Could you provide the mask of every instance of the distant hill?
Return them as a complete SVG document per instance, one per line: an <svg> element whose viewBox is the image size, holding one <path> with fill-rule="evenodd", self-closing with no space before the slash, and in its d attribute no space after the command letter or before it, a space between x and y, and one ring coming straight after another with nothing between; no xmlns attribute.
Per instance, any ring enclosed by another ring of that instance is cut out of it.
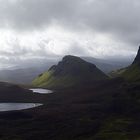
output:
<svg viewBox="0 0 140 140"><path fill-rule="evenodd" d="M99 59L92 57L82 57L82 59L86 60L86 61L94 64L101 70L105 73L107 74L111 72L111 71L115 71L115 70L123 68L129 66L132 62L129 60L125 60L121 61L117 60L111 60Z"/></svg>
<svg viewBox="0 0 140 140"><path fill-rule="evenodd" d="M41 69L36 67L34 68L17 69L13 70L1 70L0 73L0 81L8 82L12 83L23 84L27 84L31 83L31 82L34 78L35 77L40 73L44 72L47 68L48 69L47 65L44 69L43 66Z"/></svg>
<svg viewBox="0 0 140 140"><path fill-rule="evenodd" d="M0 70L0 81L13 83L22 84L30 84L35 77L39 75L39 74L44 72L49 69L50 66L56 63L54 62L51 63L45 62L44 63L29 67L22 68L18 68L5 70Z"/></svg>
<svg viewBox="0 0 140 140"><path fill-rule="evenodd" d="M34 86L50 88L50 89L57 88L63 88L70 87L81 84L86 84L97 81L107 79L108 77L100 70L93 64L87 62L79 57L73 56L67 55L69 56L65 56L58 64L53 66L46 72L42 74L41 74L32 82Z"/></svg>

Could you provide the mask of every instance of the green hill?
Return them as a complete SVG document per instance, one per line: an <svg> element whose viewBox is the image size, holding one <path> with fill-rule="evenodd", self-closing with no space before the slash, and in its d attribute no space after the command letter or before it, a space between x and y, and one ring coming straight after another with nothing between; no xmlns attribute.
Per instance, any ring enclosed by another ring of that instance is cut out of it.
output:
<svg viewBox="0 0 140 140"><path fill-rule="evenodd" d="M69 55L64 57L61 62L60 62L56 65L52 66L48 71L40 75L32 82L33 86L42 87L53 89L58 88L65 88L74 86L84 84L89 84L89 83L101 80L107 79L108 77L93 64L90 63L78 57Z"/></svg>
<svg viewBox="0 0 140 140"><path fill-rule="evenodd" d="M107 74L112 78L121 77L121 75L129 68L127 67L123 68L115 70L114 70Z"/></svg>
<svg viewBox="0 0 140 140"><path fill-rule="evenodd" d="M136 57L131 65L127 68L126 68L124 72L122 72L120 76L124 78L126 80L130 82L138 82L139 84L140 80L140 46Z"/></svg>
<svg viewBox="0 0 140 140"><path fill-rule="evenodd" d="M132 64L132 65L128 67L124 73L123 72L121 76L126 80L130 82L140 82L140 65L138 64Z"/></svg>

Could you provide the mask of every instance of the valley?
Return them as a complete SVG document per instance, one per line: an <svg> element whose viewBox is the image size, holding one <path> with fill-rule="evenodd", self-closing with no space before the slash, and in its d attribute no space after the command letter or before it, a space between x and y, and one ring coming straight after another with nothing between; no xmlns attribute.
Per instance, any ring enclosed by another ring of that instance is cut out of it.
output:
<svg viewBox="0 0 140 140"><path fill-rule="evenodd" d="M0 139L3 140L31 140L29 139L38 140L46 139L53 140L109 140L107 139L116 140L136 140L140 139L139 129L140 119L139 120L140 113L140 94L139 96L140 87L139 83L135 82L131 83L122 77L110 78L102 72L94 65L87 62L77 57L71 56L67 56L56 66L52 66L49 70L53 70L53 78L51 82L56 84L58 79L59 78L63 79L60 85L51 86L47 86L47 80L51 80L47 75L46 77L46 72L35 79L36 82L33 81L33 86L29 85L25 86L1 82L0 85L0 103L28 103L43 104L37 107L23 110L15 111L0 112L0 133L1 131ZM51 94L36 94L30 89L35 87L38 89L47 88L54 90ZM72 84L68 84L67 81L71 80L73 75L77 78L72 81ZM68 75L67 79L61 77L66 75ZM79 77L85 79L84 81L80 80L79 82ZM40 76L43 77L40 81ZM91 74L88 74L90 70ZM66 87L62 85L66 85Z"/></svg>

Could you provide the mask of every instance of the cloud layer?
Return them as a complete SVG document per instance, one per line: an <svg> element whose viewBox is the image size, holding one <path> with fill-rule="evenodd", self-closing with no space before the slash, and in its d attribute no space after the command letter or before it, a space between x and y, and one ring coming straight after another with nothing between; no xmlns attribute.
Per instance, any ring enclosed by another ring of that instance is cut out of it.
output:
<svg viewBox="0 0 140 140"><path fill-rule="evenodd" d="M106 32L124 41L127 41L133 44L137 45L139 43L140 27L140 23L139 25L140 19L139 15L140 9L140 0L112 0L73 0L30 0L0 0L0 7L1 10L0 15L0 21L1 27L7 27L16 28L20 30L30 30L50 26L53 24L59 24L62 26L66 26L66 28L73 28L78 30L83 29L87 29L96 31L101 32Z"/></svg>
<svg viewBox="0 0 140 140"><path fill-rule="evenodd" d="M0 0L0 31L5 32L10 31L6 34L14 37L14 44L12 38L12 43L4 39L4 43L0 43L6 49L0 49L0 56L36 56L47 55L47 56L68 54L85 55L104 57L113 55L117 57L120 53L122 57L125 56L134 56L140 42L140 18L139 14L140 10L140 1L138 0L83 0ZM0 37L4 36L1 32ZM31 39L28 39L28 35L29 35ZM5 46L9 46L7 50Z"/></svg>

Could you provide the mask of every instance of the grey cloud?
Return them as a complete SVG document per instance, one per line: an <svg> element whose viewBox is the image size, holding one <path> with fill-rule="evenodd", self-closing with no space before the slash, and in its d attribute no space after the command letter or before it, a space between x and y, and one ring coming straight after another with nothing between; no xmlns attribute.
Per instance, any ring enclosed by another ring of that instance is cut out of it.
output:
<svg viewBox="0 0 140 140"><path fill-rule="evenodd" d="M102 33L107 33L117 41L124 42L130 46L134 47L135 46L137 47L140 41L139 37L140 35L140 18L139 14L140 10L140 1L138 0L99 0L13 0L0 0L0 27L6 27L14 28L20 30L38 30L44 27L47 27L53 24L58 24L65 27L69 29L86 30L94 31Z"/></svg>
<svg viewBox="0 0 140 140"><path fill-rule="evenodd" d="M58 22L64 21L67 19L74 17L75 9L78 10L76 6L74 5L78 5L80 2L80 0L78 0L71 2L67 0L25 0L20 0L14 3L12 3L12 0L8 0L4 1L1 0L0 3L1 7L1 13L0 15L3 25L8 25L6 26L22 29L33 29L37 27L40 27L48 25L55 21Z"/></svg>
<svg viewBox="0 0 140 140"><path fill-rule="evenodd" d="M87 55L88 57L88 49L80 45L79 42L75 42L77 41L73 42L74 43L70 44L70 47L68 51L67 53L66 51L66 54L70 54L71 56L71 54L79 56L83 55Z"/></svg>

